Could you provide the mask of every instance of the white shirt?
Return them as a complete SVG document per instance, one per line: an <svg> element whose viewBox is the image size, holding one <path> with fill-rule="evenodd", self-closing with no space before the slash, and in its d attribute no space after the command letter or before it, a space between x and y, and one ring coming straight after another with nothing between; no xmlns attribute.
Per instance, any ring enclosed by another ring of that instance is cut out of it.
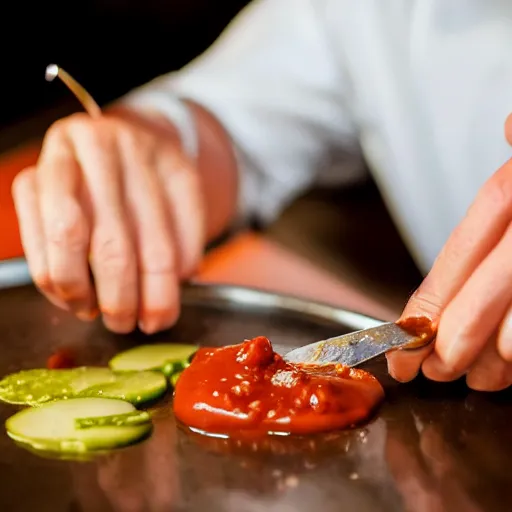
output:
<svg viewBox="0 0 512 512"><path fill-rule="evenodd" d="M345 184L364 175L364 158L413 257L426 273L449 235L464 214L484 181L507 160L511 151L504 138L503 123L512 109L512 3L508 0L258 0L245 9L207 52L179 72L160 78L134 93L143 99L157 89L164 93L155 100L164 112L166 97L174 94L192 99L212 111L230 134L238 151L242 186L240 201L246 212L267 221L276 217L286 204L314 183Z"/></svg>

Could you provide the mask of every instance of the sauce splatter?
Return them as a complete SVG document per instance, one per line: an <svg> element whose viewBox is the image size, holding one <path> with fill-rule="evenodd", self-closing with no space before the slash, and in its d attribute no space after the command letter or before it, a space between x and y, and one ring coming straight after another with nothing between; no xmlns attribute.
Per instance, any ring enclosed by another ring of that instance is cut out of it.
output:
<svg viewBox="0 0 512 512"><path fill-rule="evenodd" d="M60 349L50 356L47 361L47 369L70 369L76 367L74 356L71 350L67 349Z"/></svg>
<svg viewBox="0 0 512 512"><path fill-rule="evenodd" d="M174 408L177 418L186 425L210 433L231 433L243 431L250 431L256 434L277 433L308 434L351 427L368 419L384 397L384 391L377 379L367 372L338 365L297 365L288 363L278 354L273 351L270 341L264 337L258 337L241 344L218 348L202 348L196 354L190 366L184 370L176 386Z"/></svg>

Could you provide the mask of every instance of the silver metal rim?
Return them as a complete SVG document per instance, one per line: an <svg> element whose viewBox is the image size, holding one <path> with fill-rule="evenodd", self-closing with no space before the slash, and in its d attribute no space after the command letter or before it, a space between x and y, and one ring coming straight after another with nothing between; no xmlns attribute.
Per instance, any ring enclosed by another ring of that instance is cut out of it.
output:
<svg viewBox="0 0 512 512"><path fill-rule="evenodd" d="M381 325L384 321L349 310L322 303L287 295L266 291L261 289L225 284L204 284L193 283L184 286L182 290L182 302L186 304L193 302L204 301L210 304L214 301L226 305L251 307L285 311L291 313L304 315L322 321L334 322L357 330L370 328ZM14 259L0 262L0 289L26 285L32 283L25 259Z"/></svg>
<svg viewBox="0 0 512 512"><path fill-rule="evenodd" d="M0 261L0 289L2 289L26 285L32 283L26 260L22 258L17 259L12 259Z"/></svg>
<svg viewBox="0 0 512 512"><path fill-rule="evenodd" d="M183 288L182 301L185 304L204 302L211 304L215 302L221 305L243 306L247 307L282 311L306 316L321 321L326 321L349 327L355 330L365 329L382 325L384 321L349 310L318 302L287 295L266 291L261 289L223 284L199 284L195 283L187 285Z"/></svg>

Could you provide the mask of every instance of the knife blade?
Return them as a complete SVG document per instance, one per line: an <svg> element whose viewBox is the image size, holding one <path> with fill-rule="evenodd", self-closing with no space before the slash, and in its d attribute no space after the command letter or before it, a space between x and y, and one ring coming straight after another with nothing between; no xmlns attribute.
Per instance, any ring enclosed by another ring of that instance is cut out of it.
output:
<svg viewBox="0 0 512 512"><path fill-rule="evenodd" d="M321 341L316 342L300 347L289 352L284 356L285 360L292 363L315 364L339 363L347 366L354 367L389 351L401 348L419 348L426 345L432 341L434 337L432 333L404 329L396 323L390 322L372 328L358 331Z"/></svg>

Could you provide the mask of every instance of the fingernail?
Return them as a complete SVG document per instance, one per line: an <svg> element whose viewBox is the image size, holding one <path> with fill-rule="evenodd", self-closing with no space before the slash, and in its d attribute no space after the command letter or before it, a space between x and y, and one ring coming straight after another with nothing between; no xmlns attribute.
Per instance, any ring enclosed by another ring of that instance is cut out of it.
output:
<svg viewBox="0 0 512 512"><path fill-rule="evenodd" d="M132 332L135 326L135 322L129 320L105 314L103 314L103 321L106 327L110 330L117 333L122 334L126 334Z"/></svg>
<svg viewBox="0 0 512 512"><path fill-rule="evenodd" d="M154 322L149 322L146 320L140 320L138 323L139 330L148 335L154 334L159 330L160 330L156 323Z"/></svg>
<svg viewBox="0 0 512 512"><path fill-rule="evenodd" d="M445 363L446 362L440 358L438 354L434 352L425 360L422 366L423 372L427 378L435 381L444 382L455 380L461 377L466 372L455 370Z"/></svg>
<svg viewBox="0 0 512 512"><path fill-rule="evenodd" d="M76 312L76 317L85 322L91 322L96 319L99 313L100 312L96 309L92 309L94 310L80 310Z"/></svg>
<svg viewBox="0 0 512 512"><path fill-rule="evenodd" d="M68 311L70 310L70 307L67 303L56 296L52 294L47 293L46 296L51 303L55 306L63 310Z"/></svg>
<svg viewBox="0 0 512 512"><path fill-rule="evenodd" d="M414 379L419 374L419 365L410 354L400 353L388 353L386 355L388 372L391 377L398 382L405 383Z"/></svg>
<svg viewBox="0 0 512 512"><path fill-rule="evenodd" d="M145 310L140 313L140 318L138 322L139 329L146 334L152 334L169 329L174 325L177 319L177 312L161 311L151 311Z"/></svg>
<svg viewBox="0 0 512 512"><path fill-rule="evenodd" d="M469 363L466 362L466 353L467 351L465 343L458 342L455 340L446 350L445 355L436 353L436 362L443 371L448 374L458 378L465 374L469 367Z"/></svg>
<svg viewBox="0 0 512 512"><path fill-rule="evenodd" d="M408 373L404 373L396 372L394 368L390 365L388 363L388 372L392 378L398 382L402 383L406 383L411 381L415 379L417 376L419 372L418 370L411 372L410 370Z"/></svg>

